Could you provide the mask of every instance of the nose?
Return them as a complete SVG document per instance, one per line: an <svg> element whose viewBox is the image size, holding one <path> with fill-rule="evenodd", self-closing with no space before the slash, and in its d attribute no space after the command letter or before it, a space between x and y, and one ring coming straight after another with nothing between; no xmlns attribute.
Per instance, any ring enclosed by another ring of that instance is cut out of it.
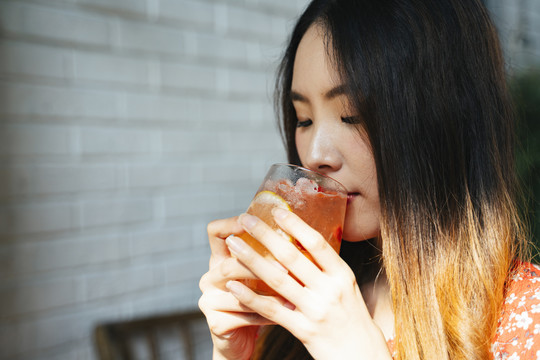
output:
<svg viewBox="0 0 540 360"><path fill-rule="evenodd" d="M311 135L303 161L303 165L308 168L325 174L329 174L338 171L342 165L342 158L339 149L339 139L334 130L323 126L319 126L314 129Z"/></svg>

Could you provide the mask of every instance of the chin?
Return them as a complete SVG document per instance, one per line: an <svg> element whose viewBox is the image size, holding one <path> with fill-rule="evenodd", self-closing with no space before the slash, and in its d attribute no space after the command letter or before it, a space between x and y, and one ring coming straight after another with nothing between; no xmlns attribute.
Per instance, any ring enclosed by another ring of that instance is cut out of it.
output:
<svg viewBox="0 0 540 360"><path fill-rule="evenodd" d="M343 240L343 241L352 242L360 242L368 240L372 238L373 237L357 236L345 236L345 234L344 233Z"/></svg>
<svg viewBox="0 0 540 360"><path fill-rule="evenodd" d="M346 241L351 242L358 242L376 238L380 236L380 227L378 221L374 221L369 224L347 224L347 220L345 223L342 239Z"/></svg>

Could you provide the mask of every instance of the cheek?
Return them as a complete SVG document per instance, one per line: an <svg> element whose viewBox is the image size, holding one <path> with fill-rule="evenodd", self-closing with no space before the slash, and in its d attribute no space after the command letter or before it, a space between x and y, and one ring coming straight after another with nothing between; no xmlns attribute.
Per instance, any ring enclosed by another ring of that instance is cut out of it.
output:
<svg viewBox="0 0 540 360"><path fill-rule="evenodd" d="M349 148L347 161L352 171L354 177L359 184L362 195L351 203L347 209L344 231L344 238L348 241L361 241L373 238L379 236L380 230L380 207L377 176L375 162L369 144L365 141L360 140L356 137L343 145Z"/></svg>
<svg viewBox="0 0 540 360"><path fill-rule="evenodd" d="M361 241L373 238L378 237L380 232L380 211L378 198L363 198L357 199L355 203L351 204L347 209L343 232L343 238L348 241L353 242Z"/></svg>
<svg viewBox="0 0 540 360"><path fill-rule="evenodd" d="M308 146L308 142L305 135L301 135L299 131L295 131L295 144L298 155L302 164L304 163L305 155L307 151Z"/></svg>
<svg viewBox="0 0 540 360"><path fill-rule="evenodd" d="M343 233L343 239L349 242L356 242L363 241L379 237L380 235L380 230L379 219L375 216L371 216L371 217L362 221L355 221L351 220L350 224L346 221Z"/></svg>

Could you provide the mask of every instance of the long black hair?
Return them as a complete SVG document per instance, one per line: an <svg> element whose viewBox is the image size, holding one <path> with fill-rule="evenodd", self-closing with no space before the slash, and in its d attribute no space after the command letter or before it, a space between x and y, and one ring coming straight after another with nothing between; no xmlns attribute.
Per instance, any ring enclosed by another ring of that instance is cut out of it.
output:
<svg viewBox="0 0 540 360"><path fill-rule="evenodd" d="M477 0L313 0L296 23L280 67L276 89L276 105L279 110L280 126L290 163L300 163L295 141L297 119L290 96L296 50L307 28L319 25L325 32L331 58L351 103L361 119L361 126L368 136L376 165L381 206L382 263L390 283L396 321L396 347L400 357L409 359L420 358L485 358L489 352L489 341L494 333L506 276L514 258L520 255L523 239L514 200L516 186L513 161L514 125L513 109L506 85L504 63L496 31L482 2ZM350 244L343 247L342 255L355 271L370 256L361 255L372 245Z"/></svg>

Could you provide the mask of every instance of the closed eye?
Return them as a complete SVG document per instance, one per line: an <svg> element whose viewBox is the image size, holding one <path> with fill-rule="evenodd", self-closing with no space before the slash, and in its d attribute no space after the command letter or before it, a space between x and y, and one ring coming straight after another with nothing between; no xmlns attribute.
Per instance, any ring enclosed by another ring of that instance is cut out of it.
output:
<svg viewBox="0 0 540 360"><path fill-rule="evenodd" d="M341 117L342 122L349 124L360 124L361 122L361 117L359 116L352 116L348 117Z"/></svg>
<svg viewBox="0 0 540 360"><path fill-rule="evenodd" d="M297 121L297 128L306 127L310 126L312 124L312 120L308 119L309 120L301 121Z"/></svg>

